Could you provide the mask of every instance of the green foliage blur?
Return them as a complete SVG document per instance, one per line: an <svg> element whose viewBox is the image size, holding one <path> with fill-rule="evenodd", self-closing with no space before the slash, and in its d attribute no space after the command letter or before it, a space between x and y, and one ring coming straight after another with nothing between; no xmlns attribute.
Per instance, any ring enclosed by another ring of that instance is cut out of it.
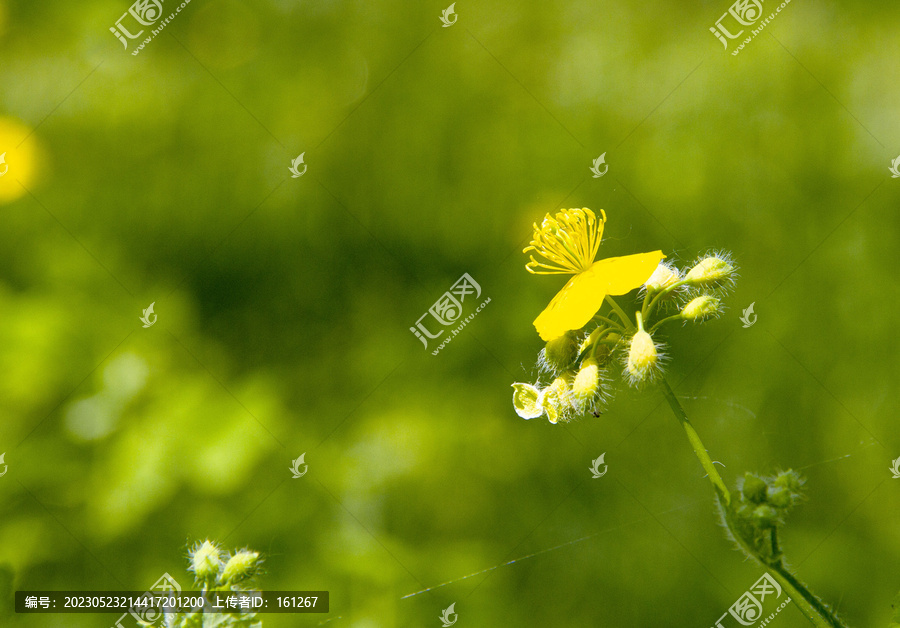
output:
<svg viewBox="0 0 900 628"><path fill-rule="evenodd" d="M0 196L0 447L9 470L0 479L0 626L109 628L116 615L11 615L10 590L144 589L166 572L183 579L187 547L207 537L263 553L265 589L331 591L329 615L266 615L264 626L438 626L440 611L455 602L460 626L711 626L764 571L733 550L714 514L712 489L659 392L621 389L607 413L562 426L518 419L511 406L512 381L533 381L540 341L530 323L565 281L524 272L531 223L560 207L604 208L609 216L602 257L659 249L681 264L708 250L730 250L742 270L726 316L706 325L677 327L668 334L668 377L730 486L745 473L797 468L807 479L808 501L794 509L782 537L783 551L805 582L854 626L887 626L900 582L900 486L887 469L900 452L896 410L900 183L887 170L899 151L900 17L893 2L793 2L735 57L708 31L730 2L458 1L454 26L441 27L441 4L388 0L194 0L135 57L109 31L130 0L0 0L0 152L10 151ZM462 273L470 273L491 301L436 357L408 330ZM589 462L606 451L607 476L591 480ZM791 605L776 620L785 626L808 625ZM588 167L604 151L609 172L593 179ZM288 467L304 452L309 472L294 480ZM302 152L309 171L293 179L287 167ZM753 302L759 322L743 329L738 316ZM158 321L145 329L138 317L153 302Z"/></svg>

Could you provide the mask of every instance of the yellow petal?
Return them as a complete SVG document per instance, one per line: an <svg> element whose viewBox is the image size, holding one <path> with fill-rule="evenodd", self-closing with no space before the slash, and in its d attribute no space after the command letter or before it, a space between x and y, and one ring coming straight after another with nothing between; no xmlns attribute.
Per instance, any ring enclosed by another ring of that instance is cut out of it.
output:
<svg viewBox="0 0 900 628"><path fill-rule="evenodd" d="M537 418L543 414L544 409L539 402L540 396L540 392L536 387L529 384L517 383L513 383L514 391L513 402L516 413L521 417L527 419Z"/></svg>
<svg viewBox="0 0 900 628"><path fill-rule="evenodd" d="M586 271L574 276L554 298L544 311L535 319L534 324L541 338L546 341L552 340L571 330L579 329L588 323L600 308L606 295L622 295L643 285L652 274L661 260L665 258L661 251L605 259L597 261Z"/></svg>
<svg viewBox="0 0 900 628"><path fill-rule="evenodd" d="M602 259L594 263L584 274L592 274L598 277L598 282L602 282L606 293L613 296L625 294L643 285L650 277L656 269L660 261L666 257L660 250L648 253L637 254L626 256Z"/></svg>

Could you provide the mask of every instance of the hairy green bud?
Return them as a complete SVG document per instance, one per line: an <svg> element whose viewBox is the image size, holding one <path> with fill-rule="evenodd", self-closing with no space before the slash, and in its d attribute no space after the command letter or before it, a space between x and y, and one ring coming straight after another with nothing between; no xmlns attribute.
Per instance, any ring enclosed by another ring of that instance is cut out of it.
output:
<svg viewBox="0 0 900 628"><path fill-rule="evenodd" d="M741 490L742 494L748 501L758 504L765 502L767 494L767 486L764 480L750 473L745 473L744 480Z"/></svg>
<svg viewBox="0 0 900 628"><path fill-rule="evenodd" d="M540 361L540 365L545 369L555 374L558 374L570 367L575 361L578 355L580 343L578 343L575 331L569 331L561 336L547 342L541 354Z"/></svg>

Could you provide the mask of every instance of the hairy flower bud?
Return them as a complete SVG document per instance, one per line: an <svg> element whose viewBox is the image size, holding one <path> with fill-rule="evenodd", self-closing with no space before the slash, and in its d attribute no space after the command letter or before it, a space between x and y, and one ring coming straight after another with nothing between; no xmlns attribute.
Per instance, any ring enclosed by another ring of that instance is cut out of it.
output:
<svg viewBox="0 0 900 628"><path fill-rule="evenodd" d="M696 286L709 284L721 281L728 278L734 271L734 267L727 260L722 257L714 254L703 259L692 268L690 269L685 278L689 284Z"/></svg>
<svg viewBox="0 0 900 628"><path fill-rule="evenodd" d="M657 348L650 334L643 330L639 330L631 339L626 365L626 370L632 383L639 383L651 379L658 365L659 359Z"/></svg>
<svg viewBox="0 0 900 628"><path fill-rule="evenodd" d="M573 364L578 355L579 349L579 345L575 331L568 331L565 334L547 342L540 356L539 363L542 368L555 374L559 374Z"/></svg>
<svg viewBox="0 0 900 628"><path fill-rule="evenodd" d="M784 487L795 493L799 493L803 484L803 480L797 472L792 470L788 470L779 474L774 481L774 486L779 487Z"/></svg>
<svg viewBox="0 0 900 628"><path fill-rule="evenodd" d="M200 544L196 545L189 553L191 562L191 571L193 571L198 581L209 581L214 580L220 569L222 562L221 552L219 548L209 540L205 540Z"/></svg>
<svg viewBox="0 0 900 628"><path fill-rule="evenodd" d="M769 488L767 502L776 508L785 509L793 505L794 498L790 489L783 487L777 487L773 486Z"/></svg>
<svg viewBox="0 0 900 628"><path fill-rule="evenodd" d="M652 293L658 292L670 287L682 279L677 269L665 262L661 262L650 277L644 284L647 290Z"/></svg>
<svg viewBox="0 0 900 628"><path fill-rule="evenodd" d="M720 304L720 300L714 297L707 295L702 295L691 300L683 309L681 314L684 319L694 321L703 319L718 313Z"/></svg>
<svg viewBox="0 0 900 628"><path fill-rule="evenodd" d="M603 380L602 373L597 360L592 358L583 361L579 370L574 379L571 389L572 403L579 412L591 411L595 413L602 399L602 388Z"/></svg>
<svg viewBox="0 0 900 628"><path fill-rule="evenodd" d="M228 560L220 576L220 582L230 584L236 584L256 574L259 562L259 553L247 550L241 550L232 555Z"/></svg>
<svg viewBox="0 0 900 628"><path fill-rule="evenodd" d="M771 506L764 504L754 509L752 517L755 524L761 528L772 528L777 524L778 512Z"/></svg>
<svg viewBox="0 0 900 628"><path fill-rule="evenodd" d="M767 485L765 481L757 476L746 472L741 490L744 498L751 502L758 504L765 502L767 493Z"/></svg>

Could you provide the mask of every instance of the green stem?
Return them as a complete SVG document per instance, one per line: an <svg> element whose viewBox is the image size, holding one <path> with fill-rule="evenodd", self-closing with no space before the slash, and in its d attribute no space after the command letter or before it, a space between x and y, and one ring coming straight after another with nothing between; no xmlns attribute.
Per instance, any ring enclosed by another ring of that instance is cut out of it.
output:
<svg viewBox="0 0 900 628"><path fill-rule="evenodd" d="M618 330L624 331L623 326L619 323L607 317L602 316L598 314L593 317L593 318L605 323L610 326Z"/></svg>
<svg viewBox="0 0 900 628"><path fill-rule="evenodd" d="M607 295L606 299L610 304L613 309L622 321L628 331L634 329L634 325L632 324L631 320L625 312L617 303L611 296Z"/></svg>
<svg viewBox="0 0 900 628"><path fill-rule="evenodd" d="M664 324L670 321L679 320L683 320L683 317L681 313L668 317L659 321L655 324L653 326L649 331L651 334L657 329Z"/></svg>
<svg viewBox="0 0 900 628"><path fill-rule="evenodd" d="M742 537L737 526L732 518L730 509L720 503L724 515L723 518L733 538L746 555L750 556L765 568L778 583L808 620L818 628L848 628L832 611L792 574L785 567L779 551L777 561L767 561L756 552ZM773 546L777 545L777 538L774 530L772 540Z"/></svg>
<svg viewBox="0 0 900 628"><path fill-rule="evenodd" d="M696 455L705 470L718 495L724 514L724 520L732 536L744 551L766 568L773 571L773 576L814 626L818 628L848 628L833 612L786 569L781 558L776 532L773 530L771 539L773 556L778 556L777 562L768 562L761 556L745 541L730 515L731 496L714 465L698 434L688 419L684 410L667 381L662 380L661 387L664 395L676 417L683 426Z"/></svg>
<svg viewBox="0 0 900 628"><path fill-rule="evenodd" d="M672 410L684 429L698 459L706 472L713 486L724 502L727 507L731 502L730 493L722 479L695 429L688 419L684 410L667 381L663 379L660 386L664 395Z"/></svg>
<svg viewBox="0 0 900 628"><path fill-rule="evenodd" d="M650 301L648 305L646 297L642 309L642 313L646 319L647 318L652 315L652 311L660 299L687 283L686 279L682 279L657 293Z"/></svg>
<svg viewBox="0 0 900 628"><path fill-rule="evenodd" d="M812 593L792 574L784 566L780 560L776 565L771 566L775 573L773 575L812 624L820 628L847 628L846 624L836 617L828 607Z"/></svg>

